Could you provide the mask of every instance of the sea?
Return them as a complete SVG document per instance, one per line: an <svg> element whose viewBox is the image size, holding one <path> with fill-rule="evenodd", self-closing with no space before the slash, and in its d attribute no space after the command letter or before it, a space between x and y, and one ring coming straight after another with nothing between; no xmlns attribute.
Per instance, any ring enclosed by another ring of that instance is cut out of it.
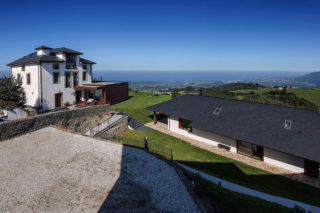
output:
<svg viewBox="0 0 320 213"><path fill-rule="evenodd" d="M241 81L258 79L275 78L281 79L282 78L288 79L307 74L309 72L285 71L287 72L281 71L278 72L274 71L211 71L94 71L92 76L99 80L102 78L103 81L117 81L140 82L171 82L169 83L178 82L207 82L230 81ZM0 76L9 75L10 71L0 71Z"/></svg>
<svg viewBox="0 0 320 213"><path fill-rule="evenodd" d="M275 78L282 79L280 78L288 79L307 74L309 72L288 72L282 72L250 71L95 71L93 74L94 77L99 80L101 79L105 81L117 81L140 82L171 82L169 83L178 82L207 82L230 81L241 81L259 79Z"/></svg>

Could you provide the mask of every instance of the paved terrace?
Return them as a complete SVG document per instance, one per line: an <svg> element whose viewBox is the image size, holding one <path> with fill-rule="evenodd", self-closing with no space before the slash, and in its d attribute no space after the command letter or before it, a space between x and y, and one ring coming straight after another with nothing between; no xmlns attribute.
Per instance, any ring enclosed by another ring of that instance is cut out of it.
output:
<svg viewBox="0 0 320 213"><path fill-rule="evenodd" d="M142 150L104 141L99 141L95 139L70 133L50 127L6 141L0 142L0 212L120 212L200 212L173 168L163 161L158 159Z"/></svg>
<svg viewBox="0 0 320 213"><path fill-rule="evenodd" d="M204 149L217 154L233 159L246 164L252 166L268 171L275 174L281 175L316 187L320 187L320 180L303 175L304 174L295 173L291 171L259 161L239 154L233 153L217 147L185 136L168 130L168 125L161 122L157 122L156 126L153 122L149 122L146 126L172 136L178 138L187 142L202 149Z"/></svg>

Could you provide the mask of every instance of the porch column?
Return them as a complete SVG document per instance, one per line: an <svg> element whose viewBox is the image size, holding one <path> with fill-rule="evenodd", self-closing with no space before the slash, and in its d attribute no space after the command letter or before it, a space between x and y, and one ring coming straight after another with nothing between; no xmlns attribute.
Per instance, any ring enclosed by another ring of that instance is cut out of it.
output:
<svg viewBox="0 0 320 213"><path fill-rule="evenodd" d="M107 99L106 88L103 89L103 94L104 104L107 104Z"/></svg>
<svg viewBox="0 0 320 213"><path fill-rule="evenodd" d="M156 111L154 111L153 120L154 118L154 124L158 124L157 123Z"/></svg>

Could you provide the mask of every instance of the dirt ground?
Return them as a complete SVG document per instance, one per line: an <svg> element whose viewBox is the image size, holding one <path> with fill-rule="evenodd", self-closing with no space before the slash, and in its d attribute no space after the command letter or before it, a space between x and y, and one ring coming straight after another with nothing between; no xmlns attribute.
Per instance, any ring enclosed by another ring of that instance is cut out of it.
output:
<svg viewBox="0 0 320 213"><path fill-rule="evenodd" d="M166 163L141 150L112 143L99 141L91 138L62 131L54 128L48 127L35 132L0 143L0 212L200 212L174 170Z"/></svg>

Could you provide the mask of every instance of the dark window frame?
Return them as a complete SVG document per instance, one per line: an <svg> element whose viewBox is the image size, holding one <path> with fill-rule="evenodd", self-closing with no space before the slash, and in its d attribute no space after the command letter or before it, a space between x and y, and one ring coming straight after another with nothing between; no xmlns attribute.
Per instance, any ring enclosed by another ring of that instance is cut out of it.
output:
<svg viewBox="0 0 320 213"><path fill-rule="evenodd" d="M87 65L85 63L83 66L82 64L82 69L85 70L87 70Z"/></svg>
<svg viewBox="0 0 320 213"><path fill-rule="evenodd" d="M60 84L60 72L53 72L53 84ZM57 81L55 81L56 79L55 80L56 75L55 77L56 73L58 76L57 77Z"/></svg>
<svg viewBox="0 0 320 213"><path fill-rule="evenodd" d="M65 74L65 88L71 88L72 87L71 84L72 80L71 79L71 72L70 71L66 71ZM67 79L67 75L68 73L68 77Z"/></svg>
<svg viewBox="0 0 320 213"><path fill-rule="evenodd" d="M60 68L60 64L53 64L53 70L59 70ZM56 66L57 66L57 67L56 68Z"/></svg>
<svg viewBox="0 0 320 213"><path fill-rule="evenodd" d="M18 73L17 76L17 81L21 81L22 83L22 78L20 73Z"/></svg>
<svg viewBox="0 0 320 213"><path fill-rule="evenodd" d="M27 83L26 81L27 85L31 85L31 73L27 73Z"/></svg>
<svg viewBox="0 0 320 213"><path fill-rule="evenodd" d="M25 65L22 65L21 67L21 71L25 71Z"/></svg>
<svg viewBox="0 0 320 213"><path fill-rule="evenodd" d="M87 81L87 75L88 75L87 71L83 71L82 76L83 78L82 79L83 81Z"/></svg>

